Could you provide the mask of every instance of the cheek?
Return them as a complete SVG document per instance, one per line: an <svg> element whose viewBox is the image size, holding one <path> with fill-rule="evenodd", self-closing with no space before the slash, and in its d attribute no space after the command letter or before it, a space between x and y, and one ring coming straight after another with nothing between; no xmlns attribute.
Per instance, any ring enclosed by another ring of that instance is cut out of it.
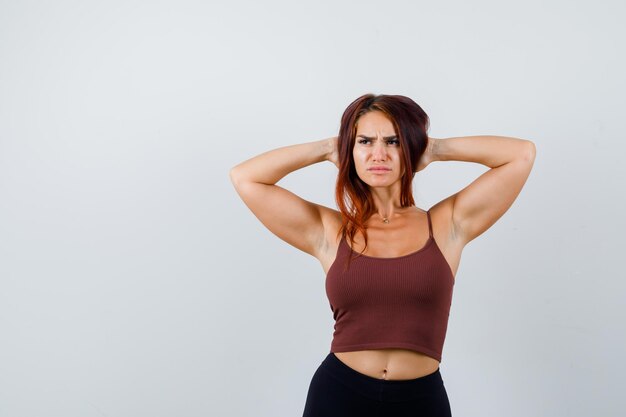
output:
<svg viewBox="0 0 626 417"><path fill-rule="evenodd" d="M400 176L404 175L404 172L405 170L403 166L402 159L402 154L399 150L395 155L395 158L394 158L396 162L398 172L400 172Z"/></svg>
<svg viewBox="0 0 626 417"><path fill-rule="evenodd" d="M363 160L362 156L358 151L354 151L352 157L353 155L353 159L356 166L360 166L361 165Z"/></svg>

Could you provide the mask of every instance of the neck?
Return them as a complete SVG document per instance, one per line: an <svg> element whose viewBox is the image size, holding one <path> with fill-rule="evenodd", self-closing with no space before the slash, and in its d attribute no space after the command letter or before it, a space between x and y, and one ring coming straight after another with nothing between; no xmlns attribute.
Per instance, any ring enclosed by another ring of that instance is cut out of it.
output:
<svg viewBox="0 0 626 417"><path fill-rule="evenodd" d="M372 195L377 213L381 220L388 219L388 222L392 220L394 216L398 215L406 211L407 208L400 205L399 193L392 193L390 188L386 188L382 189L372 189Z"/></svg>

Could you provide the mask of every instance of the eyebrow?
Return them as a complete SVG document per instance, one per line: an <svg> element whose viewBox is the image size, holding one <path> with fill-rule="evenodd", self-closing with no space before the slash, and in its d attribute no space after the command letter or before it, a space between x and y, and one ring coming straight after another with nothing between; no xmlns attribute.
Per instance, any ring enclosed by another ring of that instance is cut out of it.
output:
<svg viewBox="0 0 626 417"><path fill-rule="evenodd" d="M362 134L360 134L356 136L359 137L361 137L365 139L372 140L376 139L375 138L371 137L368 137ZM391 136L383 137L383 139L387 140L392 139L396 139L399 137L396 135Z"/></svg>

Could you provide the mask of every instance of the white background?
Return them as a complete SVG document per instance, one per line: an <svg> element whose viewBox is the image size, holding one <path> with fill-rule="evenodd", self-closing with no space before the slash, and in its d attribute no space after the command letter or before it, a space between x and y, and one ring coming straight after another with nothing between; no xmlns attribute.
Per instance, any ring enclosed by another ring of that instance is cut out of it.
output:
<svg viewBox="0 0 626 417"><path fill-rule="evenodd" d="M430 135L437 138L486 134L532 139L538 148L534 169L513 207L489 230L466 247L457 276L441 368L454 416L620 416L624 411L625 288L623 261L625 150L622 119L625 107L624 3L617 1L288 2L125 1L89 2L77 1L0 1L0 417L167 416L301 416L310 379L329 350L333 323L320 263L270 234L239 199L228 178L229 167L271 148L336 136L342 111L355 98L367 92L409 95L431 118ZM477 164L439 161L415 176L416 205L425 209L471 182L487 168ZM334 208L335 167L327 161L290 174L278 183L305 198Z"/></svg>

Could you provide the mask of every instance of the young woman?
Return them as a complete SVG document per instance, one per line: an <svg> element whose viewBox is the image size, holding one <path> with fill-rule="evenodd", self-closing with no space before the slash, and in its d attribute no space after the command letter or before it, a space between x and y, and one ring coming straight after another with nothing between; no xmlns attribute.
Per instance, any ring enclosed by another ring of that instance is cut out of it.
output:
<svg viewBox="0 0 626 417"><path fill-rule="evenodd" d="M311 379L303 417L365 416L451 416L451 408L439 369L456 274L464 246L493 225L511 206L525 183L534 163L535 145L529 140L498 136L473 136L436 139L428 136L429 118L417 103L405 96L365 94L352 102L344 112L338 136L274 149L242 162L231 169L230 177L240 197L260 221L273 233L291 245L317 258L326 274L326 289L335 321L334 332L330 351ZM412 178L432 162L450 160L476 162L491 168L461 190L440 201L426 211L416 206L412 194ZM335 192L338 211L306 200L275 184L290 172L323 161L331 161L339 169Z"/></svg>

